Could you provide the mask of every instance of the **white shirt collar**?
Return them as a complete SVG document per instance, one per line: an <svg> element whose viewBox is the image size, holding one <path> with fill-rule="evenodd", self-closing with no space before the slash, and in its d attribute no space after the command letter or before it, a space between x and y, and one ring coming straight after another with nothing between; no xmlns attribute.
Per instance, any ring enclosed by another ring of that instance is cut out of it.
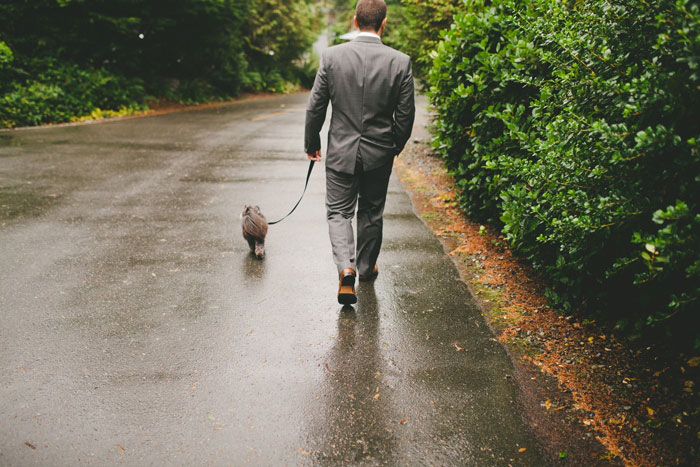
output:
<svg viewBox="0 0 700 467"><path fill-rule="evenodd" d="M379 38L381 39L379 35L375 33L366 31L362 31L361 33L360 31L357 37L374 37Z"/></svg>

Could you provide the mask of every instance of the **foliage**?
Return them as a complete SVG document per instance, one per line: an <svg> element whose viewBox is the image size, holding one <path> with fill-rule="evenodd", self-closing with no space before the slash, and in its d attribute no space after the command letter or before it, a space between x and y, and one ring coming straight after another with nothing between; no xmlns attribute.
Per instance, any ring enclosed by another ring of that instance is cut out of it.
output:
<svg viewBox="0 0 700 467"><path fill-rule="evenodd" d="M136 79L127 79L103 69L85 69L70 63L61 64L50 58L31 61L29 69L35 71L30 74L34 78L12 83L0 98L0 120L1 126L11 127L19 125L36 125L44 123L70 121L71 117L89 115L96 109L118 109L122 108L134 110L145 108L141 101L145 95L142 83Z"/></svg>
<svg viewBox="0 0 700 467"><path fill-rule="evenodd" d="M172 0L36 0L0 4L0 90L3 107L0 111L5 126L33 124L49 121L65 121L71 117L90 114L95 108L118 109L123 105L137 109L147 97L165 98L190 103L229 98L245 90L264 91L283 91L308 78L308 50L319 28L319 11L312 0ZM99 84L91 87L84 100L79 87L86 82L86 75L93 75Z"/></svg>
<svg viewBox="0 0 700 467"><path fill-rule="evenodd" d="M438 115L435 145L457 179L463 208L478 219L500 222L509 243L552 280L552 297L563 309L576 308L612 314L639 333L648 325L664 324L663 329L698 331L687 325L697 319L699 290L700 174L700 71L700 6L689 0L662 0L653 3L635 0L592 0L587 2L467 0L433 55L434 63L429 75L430 97Z"/></svg>
<svg viewBox="0 0 700 467"><path fill-rule="evenodd" d="M13 54L11 50L5 43L0 41L0 67L6 67L12 62L14 58Z"/></svg>
<svg viewBox="0 0 700 467"><path fill-rule="evenodd" d="M458 12L463 0L402 0L404 7L404 13L400 23L396 25L398 29L394 46L412 57L414 76L422 82L426 81L429 70L432 66L432 54L436 49L444 34L450 27L454 14Z"/></svg>

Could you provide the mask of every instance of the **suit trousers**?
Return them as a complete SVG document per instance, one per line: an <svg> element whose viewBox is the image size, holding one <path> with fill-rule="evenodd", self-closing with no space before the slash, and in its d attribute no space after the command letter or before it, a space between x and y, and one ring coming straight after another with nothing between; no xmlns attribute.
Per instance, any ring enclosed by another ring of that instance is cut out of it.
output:
<svg viewBox="0 0 700 467"><path fill-rule="evenodd" d="M383 214L388 186L394 160L383 166L367 171L363 171L361 159L359 155L354 174L342 173L326 167L326 198L327 218L334 261L339 273L346 268L352 268L360 274L367 275L371 273L377 260L382 245ZM357 249L354 241L352 221L357 205Z"/></svg>

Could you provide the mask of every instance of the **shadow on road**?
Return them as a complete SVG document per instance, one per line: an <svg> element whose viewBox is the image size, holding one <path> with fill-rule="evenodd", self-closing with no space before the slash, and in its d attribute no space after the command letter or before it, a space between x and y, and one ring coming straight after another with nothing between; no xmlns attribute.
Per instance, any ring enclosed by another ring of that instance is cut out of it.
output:
<svg viewBox="0 0 700 467"><path fill-rule="evenodd" d="M394 433L389 429L390 421L388 404L389 400L382 391L380 378L383 365L379 340L380 328L378 301L372 284L360 286L356 308L344 307L338 318L336 339L326 358L326 374L323 393L324 405L327 411L324 425L313 427L318 431L311 436L320 441L320 445L315 447L314 456L321 463L336 463L385 462L393 458Z"/></svg>
<svg viewBox="0 0 700 467"><path fill-rule="evenodd" d="M242 268L242 276L245 278L255 280L262 280L265 275L265 261L257 259L252 253L248 253L250 254L243 255Z"/></svg>

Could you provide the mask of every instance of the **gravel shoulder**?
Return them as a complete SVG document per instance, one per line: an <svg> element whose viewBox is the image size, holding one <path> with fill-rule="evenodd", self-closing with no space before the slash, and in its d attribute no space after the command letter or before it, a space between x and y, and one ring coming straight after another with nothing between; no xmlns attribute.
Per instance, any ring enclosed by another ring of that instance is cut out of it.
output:
<svg viewBox="0 0 700 467"><path fill-rule="evenodd" d="M548 451L563 465L617 465L640 466L669 465L698 465L698 441L700 437L698 414L700 405L695 389L698 383L700 358L655 345L640 346L617 337L613 325L583 319L575 315L565 315L549 307L545 295L547 282L511 252L496 229L472 221L460 210L453 182L440 160L431 152L428 135L422 135L409 145L396 161L395 170L412 199L415 210L440 241L481 307L483 315L500 342L506 347L516 367L515 375L522 390L522 402L526 408L524 416Z"/></svg>

